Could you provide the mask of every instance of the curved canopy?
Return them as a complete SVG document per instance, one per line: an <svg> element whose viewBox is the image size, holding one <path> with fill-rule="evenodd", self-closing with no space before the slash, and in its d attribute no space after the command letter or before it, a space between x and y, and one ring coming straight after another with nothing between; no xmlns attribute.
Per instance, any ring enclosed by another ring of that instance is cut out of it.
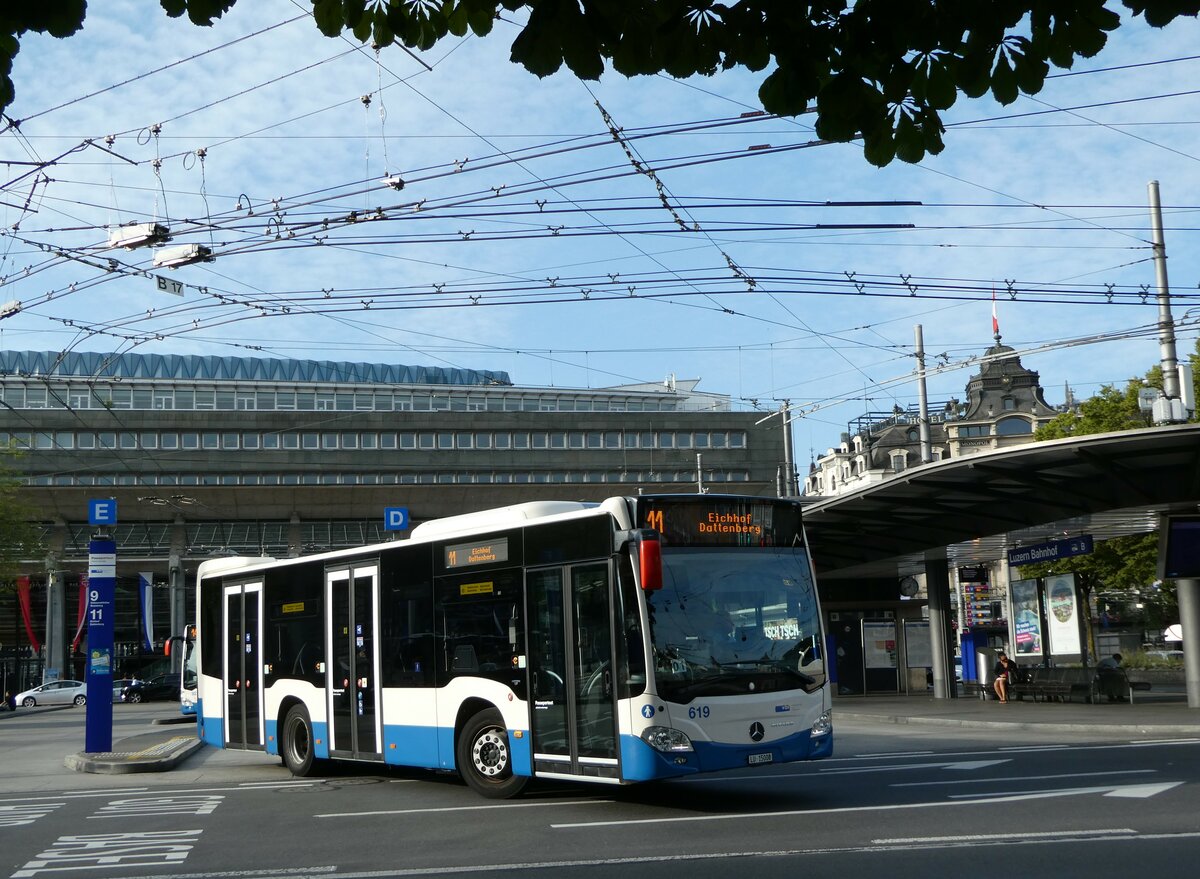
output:
<svg viewBox="0 0 1200 879"><path fill-rule="evenodd" d="M1162 512L1195 512L1200 502L1200 424L1187 424L1042 442L923 465L883 483L832 498L818 500L805 507L805 526L818 575L833 578L902 576L924 570L925 559L949 559L952 566L1000 560L1010 548L1090 533L1096 540L1156 530Z"/></svg>

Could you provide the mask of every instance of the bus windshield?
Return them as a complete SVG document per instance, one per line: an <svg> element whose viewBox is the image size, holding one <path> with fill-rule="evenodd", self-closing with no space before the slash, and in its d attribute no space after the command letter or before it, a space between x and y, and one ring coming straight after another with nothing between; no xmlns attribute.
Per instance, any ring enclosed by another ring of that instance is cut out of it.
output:
<svg viewBox="0 0 1200 879"><path fill-rule="evenodd" d="M663 699L684 704L698 697L803 689L812 693L826 682L818 603L806 553L797 549L705 549L663 548L663 588L647 593L657 692Z"/></svg>

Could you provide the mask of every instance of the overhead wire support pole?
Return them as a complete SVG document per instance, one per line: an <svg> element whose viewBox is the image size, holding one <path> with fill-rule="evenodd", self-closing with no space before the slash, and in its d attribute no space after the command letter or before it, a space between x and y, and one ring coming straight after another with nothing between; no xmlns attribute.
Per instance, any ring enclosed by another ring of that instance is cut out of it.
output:
<svg viewBox="0 0 1200 879"><path fill-rule="evenodd" d="M793 450L791 421L789 411L789 401L784 399L780 408L781 422L784 444L784 497L791 497L798 494L796 483L796 470L794 461Z"/></svg>
<svg viewBox="0 0 1200 879"><path fill-rule="evenodd" d="M922 464L930 463L932 459L932 453L926 383L925 354L923 340L923 326L919 324L914 326L915 334L915 353L917 362L919 412L918 418L919 430L919 445Z"/></svg>
<svg viewBox="0 0 1200 879"><path fill-rule="evenodd" d="M1153 252L1158 290L1160 359L1163 376L1163 392L1168 401L1180 399L1180 389L1174 329L1170 305L1170 296L1166 264L1165 244L1158 181L1153 180L1148 183Z"/></svg>

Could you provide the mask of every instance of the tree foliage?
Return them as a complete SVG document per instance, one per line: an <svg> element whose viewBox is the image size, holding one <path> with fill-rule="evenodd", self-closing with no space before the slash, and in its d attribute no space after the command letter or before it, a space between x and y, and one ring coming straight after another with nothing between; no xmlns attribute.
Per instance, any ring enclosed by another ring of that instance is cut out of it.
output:
<svg viewBox="0 0 1200 879"><path fill-rule="evenodd" d="M1076 411L1064 412L1040 427L1035 434L1035 439L1039 441L1150 427L1151 416L1139 408L1138 392L1147 387L1163 390L1163 374L1160 366L1156 365L1148 370L1142 379L1131 379L1122 390L1113 385L1106 385L1093 397L1081 403ZM1188 355L1193 374L1193 395L1200 400L1200 340L1194 352ZM1198 420L1195 413L1191 420Z"/></svg>
<svg viewBox="0 0 1200 879"><path fill-rule="evenodd" d="M43 558L44 554L38 530L34 523L37 518L35 514L19 496L19 481L13 473L11 462L16 453L6 448L0 448L0 589L10 583L20 571L20 563L24 560Z"/></svg>
<svg viewBox="0 0 1200 879"><path fill-rule="evenodd" d="M381 47L396 43L424 51L448 35L488 35L500 13L524 11L527 18L511 47L511 59L541 78L565 66L582 79L597 79L607 67L627 76L663 73L673 76L712 75L739 67L763 75L758 95L766 111L787 116L815 110L817 135L833 142L862 138L866 159L881 167L898 158L911 163L944 149L941 113L954 105L960 93L974 99L988 93L1004 105L1040 90L1051 67L1070 68L1076 59L1094 57L1121 23L1119 7L1157 27L1200 12L1200 0L820 0L524 0L311 0L314 22L330 38L346 32ZM0 13L0 111L14 99L11 69L21 36L30 31L65 38L83 26L86 0L6 0ZM207 27L235 5L237 0L159 0L166 13Z"/></svg>

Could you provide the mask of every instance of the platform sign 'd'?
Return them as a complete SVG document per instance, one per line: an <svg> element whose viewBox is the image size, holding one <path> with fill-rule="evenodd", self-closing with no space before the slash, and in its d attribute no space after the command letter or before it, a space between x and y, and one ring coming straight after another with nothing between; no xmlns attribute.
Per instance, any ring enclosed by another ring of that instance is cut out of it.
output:
<svg viewBox="0 0 1200 879"><path fill-rule="evenodd" d="M409 513L407 507L387 507L385 510L385 531L401 531L407 529L409 525Z"/></svg>

